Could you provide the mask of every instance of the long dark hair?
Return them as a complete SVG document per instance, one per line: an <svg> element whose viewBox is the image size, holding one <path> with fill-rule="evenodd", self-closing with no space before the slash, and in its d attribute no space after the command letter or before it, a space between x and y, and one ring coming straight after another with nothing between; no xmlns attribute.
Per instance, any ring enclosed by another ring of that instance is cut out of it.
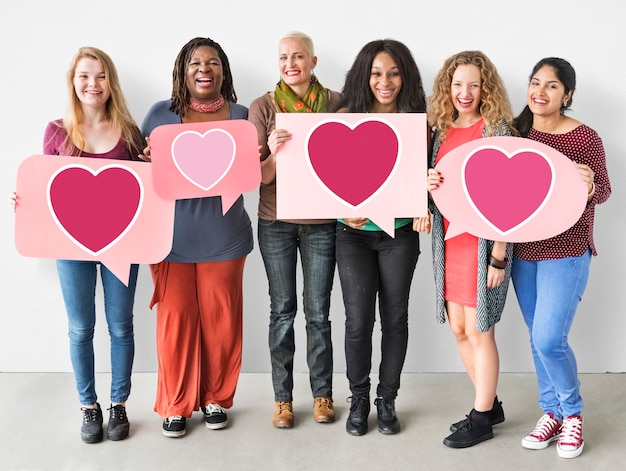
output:
<svg viewBox="0 0 626 471"><path fill-rule="evenodd" d="M576 87L576 74L574 69L570 63L564 59L556 57L548 57L540 60L533 68L528 81L544 66L549 66L553 68L558 79L563 85L565 90L565 94L571 93L569 100L561 106L560 113L563 114L571 107L573 95ZM528 105L526 105L520 114L514 120L514 125L523 137L527 135L533 123L533 114Z"/></svg>
<svg viewBox="0 0 626 471"><path fill-rule="evenodd" d="M228 58L220 45L216 42L209 38L196 37L183 46L176 59L173 71L173 83L170 110L182 116L184 115L189 101L189 92L186 82L186 72L187 66L191 57L197 48L201 46L208 46L216 50L222 64L223 76L223 82L221 88L221 93L225 100L233 103L237 103L237 96L235 92L231 71Z"/></svg>
<svg viewBox="0 0 626 471"><path fill-rule="evenodd" d="M348 71L342 93L348 112L363 113L370 111L374 100L369 84L373 60L378 53L385 52L391 56L398 66L402 79L402 87L397 99L398 109L403 112L422 113L426 112L426 99L422 84L422 79L416 63L409 49L401 42L390 39L373 40L366 44L358 54L350 70Z"/></svg>

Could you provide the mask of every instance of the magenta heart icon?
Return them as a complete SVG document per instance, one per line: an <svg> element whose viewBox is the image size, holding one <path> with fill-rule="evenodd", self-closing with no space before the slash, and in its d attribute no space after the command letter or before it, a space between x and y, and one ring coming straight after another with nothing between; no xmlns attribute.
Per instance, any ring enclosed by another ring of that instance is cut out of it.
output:
<svg viewBox="0 0 626 471"><path fill-rule="evenodd" d="M318 180L334 195L344 202L354 207L358 207L370 199L385 185L392 173L399 156L399 139L394 129L386 123L378 120L366 120L353 127L343 122L331 121L322 123L310 133L307 144L308 159L311 167Z"/></svg>
<svg viewBox="0 0 626 471"><path fill-rule="evenodd" d="M143 199L143 188L140 178L129 168L118 166L110 166L94 171L87 167L77 165L62 168L51 177L48 186L48 203L54 220L64 233L79 246L93 255L97 255L112 246L124 236L132 226L139 213Z"/></svg>
<svg viewBox="0 0 626 471"><path fill-rule="evenodd" d="M505 234L523 225L539 212L551 193L554 181L552 164L548 158L533 150L523 150L510 155L499 147L484 147L478 149L466 159L463 171L463 182L466 193L473 207L486 222L501 233Z"/></svg>
<svg viewBox="0 0 626 471"><path fill-rule="evenodd" d="M171 151L174 162L181 174L194 185L206 191L212 188L223 179L230 169L234 162L236 151L235 141L231 134L221 129L212 129L203 134L193 131L186 131L181 133L173 140Z"/></svg>

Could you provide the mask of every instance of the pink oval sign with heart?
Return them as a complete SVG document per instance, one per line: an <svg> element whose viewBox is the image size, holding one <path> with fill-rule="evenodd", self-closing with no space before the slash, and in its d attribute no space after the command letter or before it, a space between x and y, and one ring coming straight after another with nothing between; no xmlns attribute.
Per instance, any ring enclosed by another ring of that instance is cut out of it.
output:
<svg viewBox="0 0 626 471"><path fill-rule="evenodd" d="M581 178L575 162L553 148L541 143L520 137L499 136L474 140L457 147L443 156L436 166L444 180L440 187L430 192L435 204L450 223L445 237L449 239L465 232L486 239L512 242L526 242L547 239L565 231L579 219L586 205L587 187Z"/></svg>
<svg viewBox="0 0 626 471"><path fill-rule="evenodd" d="M195 131L185 131L177 135L173 141L171 149L173 160L181 174L189 181L198 187L206 191L212 188L223 179L233 165L236 153L236 143L231 134L221 129L213 129L201 134Z"/></svg>
<svg viewBox="0 0 626 471"><path fill-rule="evenodd" d="M49 207L53 218L61 230L80 247L93 255L98 255L111 247L127 233L137 218L141 208L143 199L143 187L140 179L130 168L113 165L103 167L96 171L82 165L73 165L61 168L50 178L47 193Z"/></svg>
<svg viewBox="0 0 626 471"><path fill-rule="evenodd" d="M396 132L390 124L374 119L358 122L353 126L341 121L329 121L321 123L310 133L306 146L309 164L319 181L335 196L352 207L357 207L365 203L381 190L390 178L396 166L400 153L400 141Z"/></svg>

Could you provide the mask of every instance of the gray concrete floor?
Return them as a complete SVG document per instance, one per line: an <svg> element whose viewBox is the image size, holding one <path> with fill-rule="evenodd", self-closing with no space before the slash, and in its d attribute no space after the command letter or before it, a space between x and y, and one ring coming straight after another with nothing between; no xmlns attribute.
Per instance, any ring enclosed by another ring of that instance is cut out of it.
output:
<svg viewBox="0 0 626 471"><path fill-rule="evenodd" d="M504 423L494 427L494 438L469 449L450 449L441 444L451 423L464 417L472 407L472 388L465 374L404 374L396 407L403 428L398 435L384 436L377 432L375 411L370 416L370 431L362 437L349 436L344 429L349 407L345 399L349 394L344 374L337 374L334 379L337 420L334 424L316 424L311 415L312 402L306 374L296 374L295 399L296 426L289 430L274 429L271 424L273 397L270 374L242 374L233 408L229 412L229 428L217 431L207 430L198 412L188 421L187 435L178 439L165 438L161 433L161 420L152 409L156 380L155 373L138 373L133 375L133 394L127 405L132 432L128 440L87 445L80 440L81 417L71 373L0 373L0 450L0 469L5 470L277 470L537 470L604 470L623 469L626 452L626 415L625 408L626 374L581 374L583 396L585 400L584 425L585 449L581 456L572 460L558 458L554 444L544 450L528 450L520 447L521 438L533 428L541 413L536 403L536 384L533 374L501 374L498 392L507 417ZM97 374L100 403L106 409L109 374Z"/></svg>

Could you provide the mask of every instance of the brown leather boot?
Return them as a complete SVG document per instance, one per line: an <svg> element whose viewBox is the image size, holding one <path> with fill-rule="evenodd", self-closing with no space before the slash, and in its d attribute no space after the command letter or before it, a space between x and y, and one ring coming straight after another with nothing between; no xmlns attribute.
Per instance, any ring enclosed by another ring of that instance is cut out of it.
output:
<svg viewBox="0 0 626 471"><path fill-rule="evenodd" d="M280 402L275 402L275 406L272 418L272 423L274 427L279 428L292 428L294 425L294 416L292 406L292 402L284 401L278 401Z"/></svg>
<svg viewBox="0 0 626 471"><path fill-rule="evenodd" d="M333 399L329 397L318 397L314 399L313 414L314 420L319 423L329 423L334 422L335 418L335 412L333 406Z"/></svg>

